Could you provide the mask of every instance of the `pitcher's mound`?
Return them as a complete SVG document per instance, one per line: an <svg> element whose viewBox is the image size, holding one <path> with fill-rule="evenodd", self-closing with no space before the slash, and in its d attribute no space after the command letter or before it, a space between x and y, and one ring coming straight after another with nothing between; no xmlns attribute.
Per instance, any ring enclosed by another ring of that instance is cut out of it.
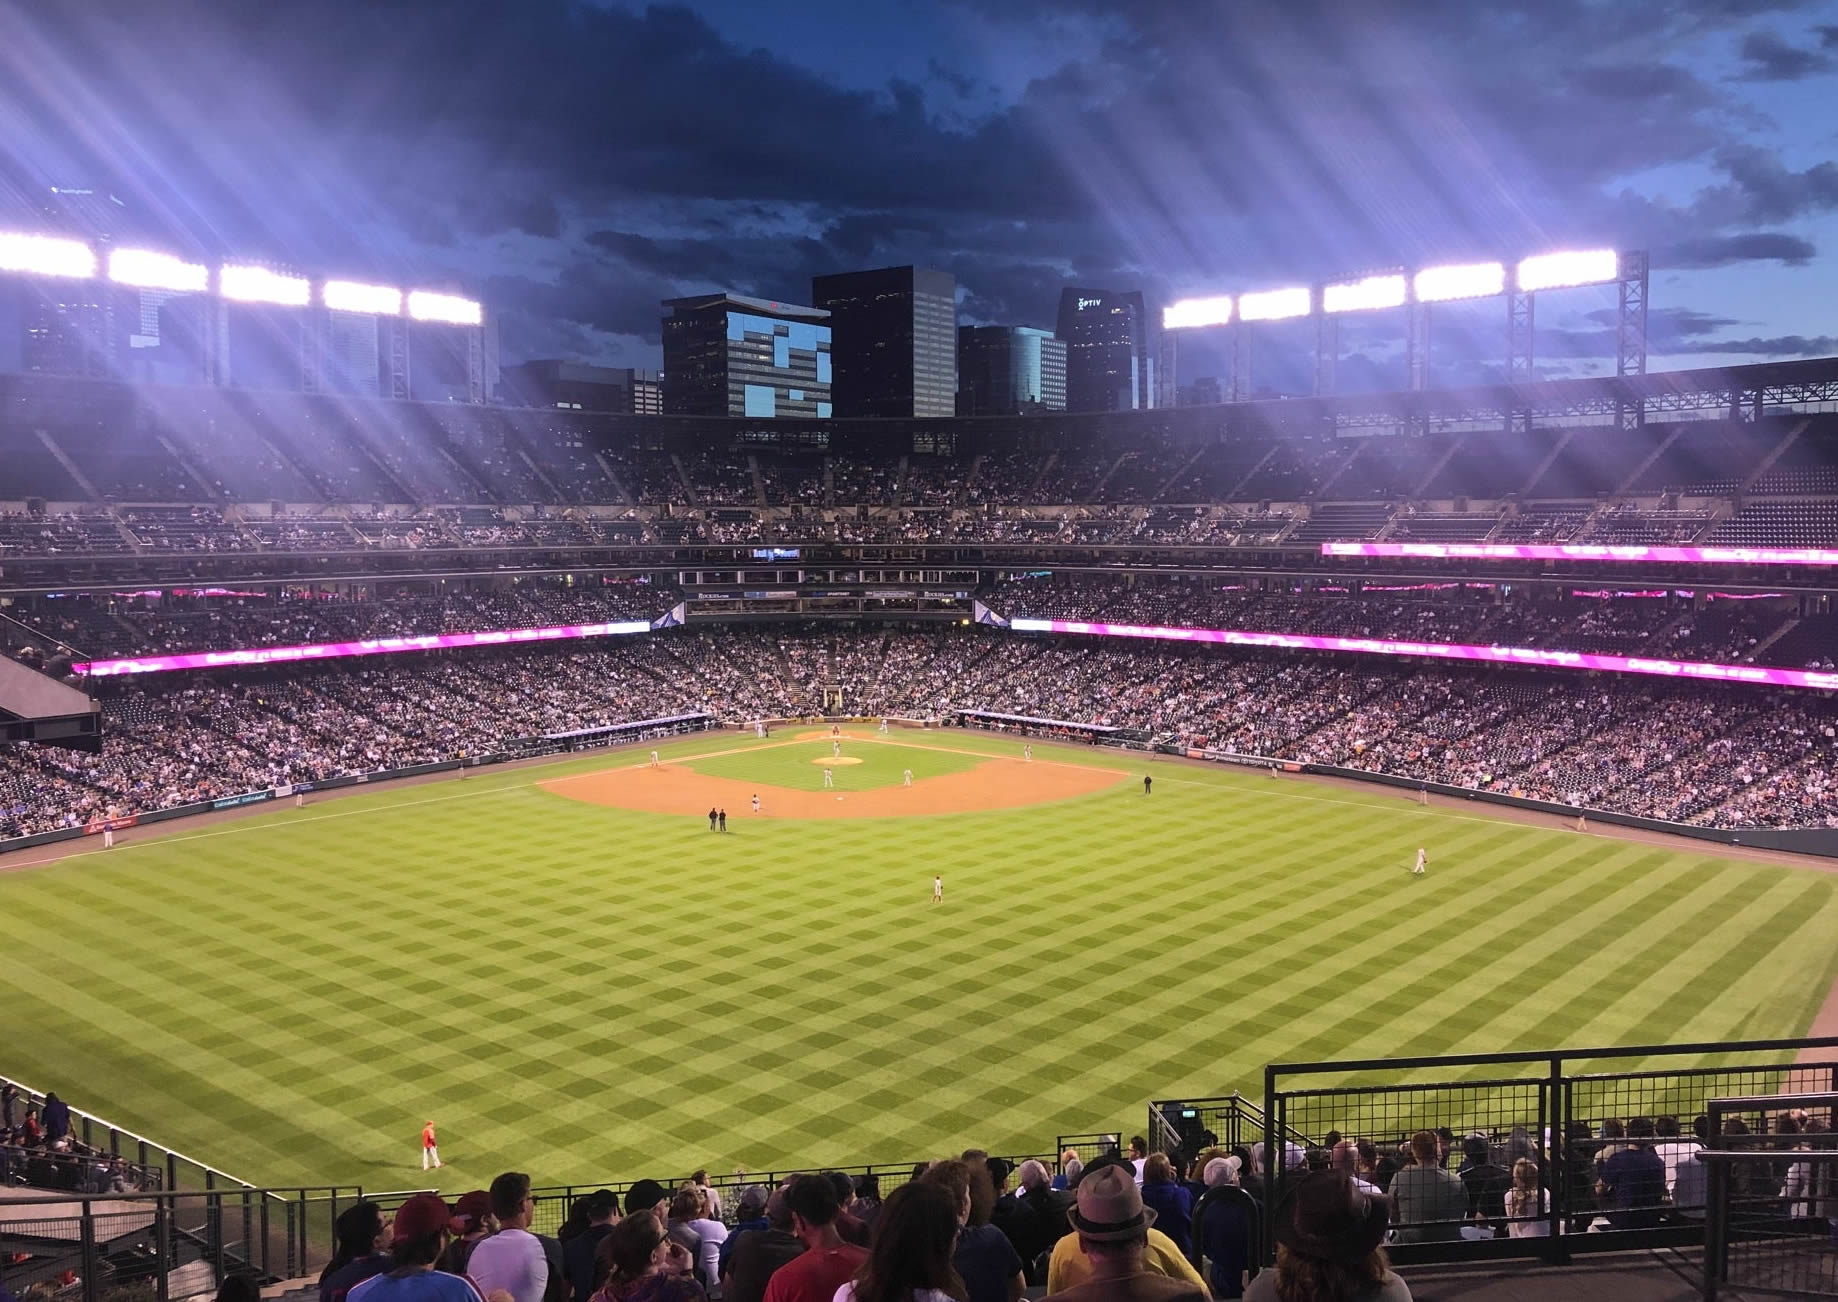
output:
<svg viewBox="0 0 1838 1302"><path fill-rule="evenodd" d="M839 757L820 757L811 759L809 763L821 767L835 767L860 764L864 762L860 757L841 756Z"/></svg>

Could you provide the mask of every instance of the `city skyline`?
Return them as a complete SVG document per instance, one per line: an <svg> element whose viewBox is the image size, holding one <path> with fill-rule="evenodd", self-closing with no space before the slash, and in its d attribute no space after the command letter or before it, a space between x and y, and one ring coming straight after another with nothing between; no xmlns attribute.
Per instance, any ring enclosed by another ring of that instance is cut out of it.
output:
<svg viewBox="0 0 1838 1302"><path fill-rule="evenodd" d="M653 370L661 364L660 300L716 290L798 302L814 277L898 264L933 266L957 278L959 323L1050 326L1059 292L1078 283L1141 291L1149 301L1315 281L1372 268L1594 245L1652 250L1654 369L1837 353L1830 246L1838 228L1838 138L1829 125L1838 72L1838 4L1717 0L1684 13L1661 3L1366 7L1330 0L1287 8L964 0L898 14L825 0L773 15L740 5L569 4L246 7L197 1L157 7L105 1L13 16L0 105L19 127L0 176L7 214L49 184L91 184L118 192L159 233L355 275L420 275L468 286L501 319L506 363L547 356ZM1579 290L1541 303L1537 352L1545 375L1601 373L1612 365L1612 300ZM1501 332L1494 304L1438 310L1434 382L1460 385L1496 375ZM1403 330L1378 319L1343 332L1340 389L1400 387ZM1280 327L1261 332L1256 376L1280 390L1306 391L1308 341ZM1180 383L1230 372L1218 341L1182 342Z"/></svg>

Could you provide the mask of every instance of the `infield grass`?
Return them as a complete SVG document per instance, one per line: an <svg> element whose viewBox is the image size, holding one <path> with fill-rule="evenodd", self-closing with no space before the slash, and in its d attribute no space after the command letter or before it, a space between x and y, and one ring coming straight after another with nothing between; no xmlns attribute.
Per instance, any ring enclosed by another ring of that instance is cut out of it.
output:
<svg viewBox="0 0 1838 1302"><path fill-rule="evenodd" d="M714 838L701 818L642 814L571 800L535 785L538 779L643 761L635 750L341 798L149 839L0 877L0 1070L257 1183L417 1184L419 1124L438 1120L448 1191L477 1187L511 1167L543 1183L938 1156L968 1146L1032 1152L1067 1131L1139 1130L1147 1098L1259 1092L1266 1061L1788 1035L1804 1032L1835 975L1838 904L1828 875L1505 821L1297 780L1158 762L1152 798L1137 783L1036 808L920 818L760 822ZM663 748L701 771L783 785L820 783L822 742L786 748L720 733ZM863 765L836 771L852 787L976 762L950 753L862 745ZM1037 759L1143 768L1143 758L1036 743ZM892 737L1013 756L1019 744L977 734ZM1419 843L1431 853L1427 878L1406 871ZM933 872L946 877L946 904L929 902Z"/></svg>

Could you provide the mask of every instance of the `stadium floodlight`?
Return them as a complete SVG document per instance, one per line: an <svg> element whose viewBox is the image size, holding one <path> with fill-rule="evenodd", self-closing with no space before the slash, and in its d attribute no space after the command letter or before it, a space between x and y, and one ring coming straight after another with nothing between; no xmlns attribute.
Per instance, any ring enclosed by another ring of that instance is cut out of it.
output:
<svg viewBox="0 0 1838 1302"><path fill-rule="evenodd" d="M224 298L248 302L263 302L303 308L311 302L311 283L304 278L285 275L259 265L237 265L227 264L220 268L218 278L219 292Z"/></svg>
<svg viewBox="0 0 1838 1302"><path fill-rule="evenodd" d="M338 280L324 282L321 291L322 304L330 310L373 315L401 315L403 292L398 288Z"/></svg>
<svg viewBox="0 0 1838 1302"><path fill-rule="evenodd" d="M1238 303L1239 318L1243 321L1280 320L1309 315L1312 310L1312 291L1305 286L1247 293L1240 295Z"/></svg>
<svg viewBox="0 0 1838 1302"><path fill-rule="evenodd" d="M205 265L187 262L173 255L154 251L128 248L115 248L108 253L108 277L115 283L131 287L168 290L180 292L202 292L208 288L208 271Z"/></svg>
<svg viewBox="0 0 1838 1302"><path fill-rule="evenodd" d="M1177 301L1163 309L1163 329L1190 328L1229 324L1233 314L1233 300L1229 295Z"/></svg>
<svg viewBox="0 0 1838 1302"><path fill-rule="evenodd" d="M94 251L87 245L79 241L31 234L0 232L0 271L81 279L93 277L96 273L97 261Z"/></svg>
<svg viewBox="0 0 1838 1302"><path fill-rule="evenodd" d="M482 308L478 302L452 295L416 290L407 295L408 314L415 320L474 326L482 324Z"/></svg>
<svg viewBox="0 0 1838 1302"><path fill-rule="evenodd" d="M1505 290L1505 268L1499 261L1426 268L1417 272L1414 278L1414 294L1418 302L1435 302L1500 295Z"/></svg>
<svg viewBox="0 0 1838 1302"><path fill-rule="evenodd" d="M1407 297L1407 283L1404 274L1372 275L1357 281L1324 285L1322 305L1323 311L1328 313L1389 308L1403 305Z"/></svg>
<svg viewBox="0 0 1838 1302"><path fill-rule="evenodd" d="M1529 257L1520 261L1517 269L1517 288L1526 292L1547 289L1580 286L1615 281L1620 273L1617 252L1611 249L1551 253Z"/></svg>

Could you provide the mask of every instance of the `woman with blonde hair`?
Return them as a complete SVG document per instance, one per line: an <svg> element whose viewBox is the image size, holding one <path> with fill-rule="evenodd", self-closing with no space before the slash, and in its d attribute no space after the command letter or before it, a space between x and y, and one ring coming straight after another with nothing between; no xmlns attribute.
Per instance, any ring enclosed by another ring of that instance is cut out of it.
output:
<svg viewBox="0 0 1838 1302"><path fill-rule="evenodd" d="M1520 1157L1513 1164L1511 1173L1512 1183L1505 1196L1505 1207L1510 1238L1547 1237L1550 1231L1547 1215L1549 1204L1548 1194L1541 1188L1538 1164L1529 1158Z"/></svg>

